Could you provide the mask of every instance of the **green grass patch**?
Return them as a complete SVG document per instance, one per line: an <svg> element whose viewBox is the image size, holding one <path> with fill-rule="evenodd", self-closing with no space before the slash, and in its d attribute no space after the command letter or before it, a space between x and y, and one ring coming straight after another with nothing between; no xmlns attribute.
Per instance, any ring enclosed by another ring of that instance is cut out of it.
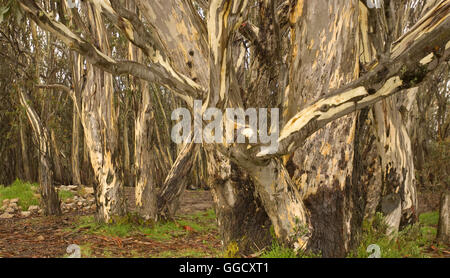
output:
<svg viewBox="0 0 450 278"><path fill-rule="evenodd" d="M367 258L369 255L366 250L369 245L373 244L377 244L380 248L382 258L425 258L429 256L425 251L433 244L436 236L436 228L439 215L438 212L430 212L419 215L419 222L406 227L395 236L391 238L386 235L387 226L381 213L377 213L371 220L364 220L362 238L360 244L354 252L350 253L349 257L360 258Z"/></svg>
<svg viewBox="0 0 450 278"><path fill-rule="evenodd" d="M28 210L28 207L32 205L39 205L39 198L35 195L38 191L38 184L32 183L24 182L18 179L17 179L9 186L4 186L0 185L0 207L4 199L12 199L19 198L18 204L22 210Z"/></svg>
<svg viewBox="0 0 450 278"><path fill-rule="evenodd" d="M187 235L191 232L205 233L216 229L215 218L214 212L208 211L207 212L199 213L177 217L175 221L160 222L152 224L140 223L135 215L130 215L119 220L112 224L99 223L95 221L93 216L86 216L80 217L75 225L71 230L77 232L81 232L91 234L97 234L116 237L129 237L135 235L144 235L154 240L163 241L170 240L174 238Z"/></svg>
<svg viewBox="0 0 450 278"><path fill-rule="evenodd" d="M439 217L439 212L437 211L433 212L422 213L419 217L419 222L424 225L427 226L436 226L438 225Z"/></svg>
<svg viewBox="0 0 450 278"><path fill-rule="evenodd" d="M285 247L280 244L275 240L273 240L272 245L270 249L262 253L263 254L259 257L262 258L319 258L322 256L319 254L315 254L311 252L307 252L299 250L297 253L294 249Z"/></svg>
<svg viewBox="0 0 450 278"><path fill-rule="evenodd" d="M59 198L63 201L64 201L70 198L72 198L76 195L71 191L65 190L59 190L58 192Z"/></svg>

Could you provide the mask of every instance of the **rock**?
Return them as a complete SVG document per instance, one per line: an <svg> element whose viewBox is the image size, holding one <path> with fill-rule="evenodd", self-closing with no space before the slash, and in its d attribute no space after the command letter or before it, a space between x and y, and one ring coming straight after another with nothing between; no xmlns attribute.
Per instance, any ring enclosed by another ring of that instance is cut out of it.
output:
<svg viewBox="0 0 450 278"><path fill-rule="evenodd" d="M19 202L19 198L15 198L10 200L10 204L15 203L17 204Z"/></svg>
<svg viewBox="0 0 450 278"><path fill-rule="evenodd" d="M15 211L15 209L10 207L8 207L5 211L5 213L9 214L13 214Z"/></svg>
<svg viewBox="0 0 450 278"><path fill-rule="evenodd" d="M84 189L87 194L93 195L94 193L94 188L92 187L85 187Z"/></svg>
<svg viewBox="0 0 450 278"><path fill-rule="evenodd" d="M39 209L38 212L38 214L43 214L43 210L41 209Z"/></svg>
<svg viewBox="0 0 450 278"><path fill-rule="evenodd" d="M4 213L0 215L0 219L10 219L14 217L15 216L11 214L4 212L6 213Z"/></svg>
<svg viewBox="0 0 450 278"><path fill-rule="evenodd" d="M31 213L38 212L40 210L39 206L29 206L28 211L33 212Z"/></svg>
<svg viewBox="0 0 450 278"><path fill-rule="evenodd" d="M4 199L3 201L3 205L6 206L9 204L10 200L8 199Z"/></svg>
<svg viewBox="0 0 450 278"><path fill-rule="evenodd" d="M74 200L71 198L67 198L65 201L65 203L72 203Z"/></svg>
<svg viewBox="0 0 450 278"><path fill-rule="evenodd" d="M18 203L10 203L9 206L9 208L16 210L19 210L19 208L17 204Z"/></svg>
<svg viewBox="0 0 450 278"><path fill-rule="evenodd" d="M90 205L92 206L90 207L92 210L96 210L96 204L92 204L94 205Z"/></svg>
<svg viewBox="0 0 450 278"><path fill-rule="evenodd" d="M31 214L31 212L29 211L22 211L21 214L22 217L29 217Z"/></svg>
<svg viewBox="0 0 450 278"><path fill-rule="evenodd" d="M78 206L82 206L83 204L83 202L79 201L77 203Z"/></svg>
<svg viewBox="0 0 450 278"><path fill-rule="evenodd" d="M39 241L41 241L45 240L44 236L40 235L37 237L38 242Z"/></svg>

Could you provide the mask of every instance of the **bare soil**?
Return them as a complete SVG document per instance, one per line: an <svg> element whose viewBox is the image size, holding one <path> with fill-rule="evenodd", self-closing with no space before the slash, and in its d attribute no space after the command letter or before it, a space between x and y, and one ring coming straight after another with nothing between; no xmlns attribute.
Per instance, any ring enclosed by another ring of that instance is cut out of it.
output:
<svg viewBox="0 0 450 278"><path fill-rule="evenodd" d="M93 214L93 210L87 213L75 212L68 213L58 217L52 216L34 216L30 218L16 218L5 220L0 220L0 257L45 257L63 257L67 255L66 248L71 244L85 245L92 246L92 257L104 257L107 250L109 257L155 257L164 252L168 253L183 250L203 250L203 254L214 256L216 252L210 249L221 250L220 242L215 232L203 233L189 232L186 236L178 237L174 239L161 241L153 240L144 235L125 238L118 238L75 232L70 229L80 216ZM213 207L212 197L209 191L188 191L182 196L179 214L190 214L207 210ZM130 205L130 209L133 209L134 199L134 193L133 188L126 188L127 200Z"/></svg>

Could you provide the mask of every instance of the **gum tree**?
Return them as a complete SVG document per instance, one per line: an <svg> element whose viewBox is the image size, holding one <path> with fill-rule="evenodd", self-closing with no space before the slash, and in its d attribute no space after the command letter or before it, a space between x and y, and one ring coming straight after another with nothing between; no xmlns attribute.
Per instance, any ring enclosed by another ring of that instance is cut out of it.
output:
<svg viewBox="0 0 450 278"><path fill-rule="evenodd" d="M121 198L122 176L120 167L115 163L114 116L110 107L111 88L108 84L111 76L128 75L166 87L192 110L194 100L203 100L202 112L209 107L220 108L276 107L281 109L279 147L273 152L259 144L201 144L208 157L208 182L213 192L220 230L225 245L236 241L242 254L262 248L270 242L270 225L279 240L289 246L319 251L325 256L343 256L352 246L361 228L363 217L379 206L387 216L392 231L396 231L402 224L414 221L417 205L411 144L397 105L401 102L397 95L408 95L431 72L440 64L448 62L450 31L450 1L379 1L381 7L370 9L362 1L246 0L156 0L152 1L136 0L82 1L80 9L45 10L34 0L18 0L23 12L41 28L51 33L88 61L86 91L91 94L95 91L94 102L83 103L82 121L98 185L97 197L99 218L106 221L123 212ZM106 26L112 25L143 53L143 59L129 57L123 60L113 57L108 46ZM162 199L166 206L172 206L180 192L177 184L168 177L162 193L152 188L151 176L138 185L151 201L170 191L172 197ZM189 151L182 151L169 172L175 178L190 169ZM153 200L147 216L158 219L158 206ZM81 20L71 25L62 22L66 12Z"/></svg>

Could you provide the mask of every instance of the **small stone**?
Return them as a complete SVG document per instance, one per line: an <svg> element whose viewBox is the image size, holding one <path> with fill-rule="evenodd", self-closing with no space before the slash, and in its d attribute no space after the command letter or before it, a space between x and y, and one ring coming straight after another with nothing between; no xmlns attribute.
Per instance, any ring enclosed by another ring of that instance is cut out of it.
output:
<svg viewBox="0 0 450 278"><path fill-rule="evenodd" d="M11 208L15 210L18 210L19 209L17 203L10 203L9 206L9 208Z"/></svg>
<svg viewBox="0 0 450 278"><path fill-rule="evenodd" d="M3 203L4 206L9 204L10 200L9 199L5 199L4 198Z"/></svg>
<svg viewBox="0 0 450 278"><path fill-rule="evenodd" d="M15 198L10 200L10 204L13 203L18 203L19 202L19 198Z"/></svg>
<svg viewBox="0 0 450 278"><path fill-rule="evenodd" d="M45 240L44 236L41 235L36 238L38 239L36 240L41 241Z"/></svg>
<svg viewBox="0 0 450 278"><path fill-rule="evenodd" d="M84 189L87 194L93 195L94 193L94 188L92 187L85 187Z"/></svg>
<svg viewBox="0 0 450 278"><path fill-rule="evenodd" d="M15 216L11 214L4 212L6 213L4 213L0 215L0 219L10 219L14 217Z"/></svg>
<svg viewBox="0 0 450 278"><path fill-rule="evenodd" d="M32 205L34 206L29 206L28 211L32 212L36 212L39 211L40 207L39 209L39 206L38 206Z"/></svg>
<svg viewBox="0 0 450 278"><path fill-rule="evenodd" d="M95 210L96 210L96 205L94 204L92 205L91 205L90 209Z"/></svg>
<svg viewBox="0 0 450 278"><path fill-rule="evenodd" d="M11 214L15 212L15 209L10 207L8 207L5 211L5 213Z"/></svg>
<svg viewBox="0 0 450 278"><path fill-rule="evenodd" d="M78 206L82 206L83 204L83 202L82 201L78 201L77 204Z"/></svg>
<svg viewBox="0 0 450 278"><path fill-rule="evenodd" d="M31 212L29 211L22 211L21 214L22 217L29 217L31 214Z"/></svg>
<svg viewBox="0 0 450 278"><path fill-rule="evenodd" d="M41 209L39 209L38 212L38 214L43 214L43 210Z"/></svg>

